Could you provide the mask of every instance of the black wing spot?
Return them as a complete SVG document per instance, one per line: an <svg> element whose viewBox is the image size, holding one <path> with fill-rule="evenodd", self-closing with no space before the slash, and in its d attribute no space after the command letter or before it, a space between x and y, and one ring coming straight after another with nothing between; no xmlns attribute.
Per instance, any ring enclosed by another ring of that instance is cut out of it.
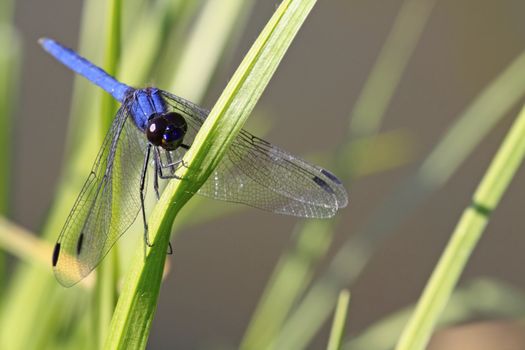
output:
<svg viewBox="0 0 525 350"><path fill-rule="evenodd" d="M324 169L321 169L321 173L322 173L331 180L335 183L339 185L343 184L342 183L335 175L328 171Z"/></svg>
<svg viewBox="0 0 525 350"><path fill-rule="evenodd" d="M322 179L316 176L313 179L314 182L319 185L322 189L331 194L335 194L334 190Z"/></svg>
<svg viewBox="0 0 525 350"><path fill-rule="evenodd" d="M80 255L82 249L83 243L84 235L85 234L81 233L77 242L77 255Z"/></svg>
<svg viewBox="0 0 525 350"><path fill-rule="evenodd" d="M60 249L60 243L57 243L54 248L52 259L52 263L53 267L56 266L59 257Z"/></svg>

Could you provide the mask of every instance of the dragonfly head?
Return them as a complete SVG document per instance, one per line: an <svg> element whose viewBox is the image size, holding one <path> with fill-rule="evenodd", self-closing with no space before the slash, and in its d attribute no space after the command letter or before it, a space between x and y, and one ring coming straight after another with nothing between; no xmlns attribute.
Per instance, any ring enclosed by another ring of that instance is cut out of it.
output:
<svg viewBox="0 0 525 350"><path fill-rule="evenodd" d="M177 149L182 143L187 130L187 124L183 116L175 112L168 112L161 114L155 113L149 117L147 125L146 134L148 141L155 146L159 146L169 151Z"/></svg>

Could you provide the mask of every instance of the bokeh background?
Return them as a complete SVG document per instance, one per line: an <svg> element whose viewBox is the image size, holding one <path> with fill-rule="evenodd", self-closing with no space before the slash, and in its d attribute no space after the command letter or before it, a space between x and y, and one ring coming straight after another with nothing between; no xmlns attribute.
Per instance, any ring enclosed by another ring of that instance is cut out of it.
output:
<svg viewBox="0 0 525 350"><path fill-rule="evenodd" d="M346 185L350 195L350 205L338 213L334 238L327 253L314 268L315 276L322 276L331 259L346 241L377 218L376 210L420 165L463 111L524 49L525 28L523 24L524 2L516 0L490 1L463 1L437 0L387 109L379 135L392 135L400 141L379 151L394 159L393 165L352 179ZM295 154L303 155L328 168L343 169L345 164L332 164L327 160L345 141L351 112L387 39L403 1L332 0L318 2L293 43L256 108L248 129L262 132L265 138ZM299 220L225 203L234 209L227 215L182 229L173 241L174 254L169 257L171 267L164 283L149 343L150 349L218 349L238 346L259 300L280 256L293 246ZM66 137L74 74L52 60L37 44L38 37L49 36L73 48L77 47L82 7L81 1L17 1L14 22L22 48L20 94L14 116L10 219L34 232L39 232L50 207L65 156ZM373 255L351 287L352 298L346 332L348 336L357 335L382 318L416 301L461 214L520 107L521 98L491 130L445 185L429 195L375 246ZM495 278L519 289L525 288L523 265L525 243L523 212L525 205L525 173L520 170L492 219L462 278L461 285L481 277ZM277 1L254 1L246 20L234 25L238 39L228 50L215 73L202 104L210 109L245 53L277 6ZM499 324L496 330L474 329L475 338L489 334L494 339L509 339L524 330L510 321L509 328ZM308 346L313 349L324 348L328 335L328 321ZM451 342L435 339L433 349L453 349L464 340L463 333L455 329L460 335ZM512 344L508 349L525 348L525 339ZM376 146L364 143L374 157L378 157ZM469 322L491 317L470 317ZM455 337L445 331L440 337ZM198 207L191 215L201 215Z"/></svg>

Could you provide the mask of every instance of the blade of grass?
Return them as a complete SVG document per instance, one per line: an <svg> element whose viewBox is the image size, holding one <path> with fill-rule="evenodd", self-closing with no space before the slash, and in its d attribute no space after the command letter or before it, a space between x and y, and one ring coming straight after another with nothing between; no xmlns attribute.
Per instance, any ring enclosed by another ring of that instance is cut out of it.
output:
<svg viewBox="0 0 525 350"><path fill-rule="evenodd" d="M14 2L7 0L0 3L0 49L0 91L0 215L10 215L12 155L13 146L11 137L12 133L12 120L14 119L15 105L18 98L19 66L21 59L21 55L18 35L13 27L13 22ZM4 294L7 284L7 272L6 259L4 255L0 253L0 310L3 308Z"/></svg>
<svg viewBox="0 0 525 350"><path fill-rule="evenodd" d="M111 0L107 2L106 19L106 36L104 54L105 55L103 67L106 72L113 76L116 76L121 48L121 28L122 6L121 0ZM118 107L117 101L110 95L100 90L101 97L100 116L102 120L101 136L103 139L110 127L116 111Z"/></svg>
<svg viewBox="0 0 525 350"><path fill-rule="evenodd" d="M355 281L373 254L378 244L393 234L404 219L428 197L444 185L497 122L518 102L525 92L525 53L522 53L497 77L490 83L460 115L416 172L401 183L371 215L367 225L343 244L328 267L326 271L307 293L290 317L282 329L283 338L291 340L290 332L301 338L307 333L319 329L328 318L333 307L332 301L337 297L338 291ZM448 144L453 144L456 148L450 148Z"/></svg>
<svg viewBox="0 0 525 350"><path fill-rule="evenodd" d="M144 28L139 27L133 37L123 57L120 73L127 77L121 80L128 82L128 78L142 86L145 82L139 79L147 72L151 72L153 67L158 66L158 55L170 55L163 51L166 44L172 45L177 42L177 57L169 57L174 61L182 60L191 62L201 61L204 54L208 60L206 65L214 68L218 67L220 57L227 47L231 46L227 35L218 35L214 32L220 27L225 28L235 25L237 31L242 31L245 22L242 17L247 15L251 0L249 0L235 17L223 11L217 12L214 18L208 18L212 23L205 23L199 19L195 25L202 28L191 29L201 34L196 38L182 38L180 33L186 29L187 23L193 15L197 2L180 1L174 2L158 2L142 22ZM198 74L191 79L184 79L177 87L177 92L186 97L185 91L193 91L195 95L190 99L198 103L205 92L213 76L211 68L208 75ZM192 217L194 224L222 215L218 210L209 209L209 203L204 211L200 206L199 213L205 212L205 215L194 215L194 211L199 205L195 200L183 210L184 218ZM174 64L175 68L169 66L169 72L156 72L169 77L187 73L180 70L187 68L180 65ZM126 236L137 237L142 235L143 225L135 225L129 231ZM136 240L120 240L121 246L128 251L136 246ZM146 208L153 207L157 200L151 190L146 197ZM161 51L157 54L144 54L144 41L148 42L148 47ZM130 255L122 256L122 266L128 266ZM147 40L144 36L151 33L152 31L158 33ZM213 46L208 44L210 37L215 37ZM189 46L203 48L203 50L190 49ZM175 225L174 230L179 229L179 225ZM161 191L164 187L164 183L161 183ZM174 25L174 30L167 30ZM133 53L140 56L134 58ZM177 222L181 224L181 216ZM222 23L219 27L215 22ZM201 43L194 43L197 39ZM222 213L229 212L222 209ZM162 40L167 41L163 45ZM226 208L222 204L221 209ZM151 42L155 43L149 47Z"/></svg>
<svg viewBox="0 0 525 350"><path fill-rule="evenodd" d="M418 146L419 146L415 139L415 135L407 130L403 129L397 129L374 134L373 136L356 138L350 141L340 148L339 153L339 158L345 160L349 169L351 170L353 180L394 169L407 164L416 159Z"/></svg>
<svg viewBox="0 0 525 350"><path fill-rule="evenodd" d="M265 292L252 316L252 320L248 327L240 347L242 349L267 348L272 344L274 335L279 331L279 327L284 321L297 296L307 286L313 275L313 268L327 251L332 241L331 226L330 222L326 220L314 220L303 226L298 226L294 236L295 245L289 251L283 254L275 268L279 272L272 275L268 283L272 288ZM266 321L272 319L274 323Z"/></svg>
<svg viewBox="0 0 525 350"><path fill-rule="evenodd" d="M495 210L521 163L525 154L525 105L506 137L474 194L472 204L466 208L429 281L415 309L397 344L396 349L401 350L412 350L423 349L427 344L438 318L441 314L471 254L485 229L491 213Z"/></svg>
<svg viewBox="0 0 525 350"><path fill-rule="evenodd" d="M140 349L145 348L152 319L155 311L168 242L173 221L177 213L191 197L190 193L195 191L207 178L217 165L228 146L236 136L255 105L297 32L315 3L314 0L291 0L282 2L247 54L212 110L206 121L197 135L191 148L184 157L188 167L182 169L181 176L188 180L170 182L150 217L151 236L153 240L153 246L148 252L144 262L142 248L138 250L126 279L114 316L106 345L106 349Z"/></svg>
<svg viewBox="0 0 525 350"><path fill-rule="evenodd" d="M522 291L503 282L485 278L481 278L469 282L455 291L446 306L439 320L439 326L444 326L466 322L473 319L488 318L495 318L514 319L522 317L525 312L525 296ZM343 347L346 350L372 349L377 350L388 350L393 348L410 316L413 312L415 305L411 305L386 317L370 326L356 337L346 342Z"/></svg>
<svg viewBox="0 0 525 350"><path fill-rule="evenodd" d="M51 270L49 260L43 273L42 267L25 265L17 269L9 289L9 295L5 301L7 308L1 313L0 348L19 348L28 349L35 348L35 344L43 344L44 340L36 339L34 330L37 326L42 331L37 333L38 336L45 336L48 342L54 340L60 342L63 338L63 326L69 322L58 314L52 320L48 318L51 314L42 312L22 313L18 311L23 308L38 310L48 306L48 302L54 293L59 294L64 303L63 310L69 302L85 304L85 299L79 299L76 290L69 290L65 294L63 289L49 273ZM75 79L75 83L67 146L66 165L55 201L43 232L48 241L54 241L62 225L65 216L75 199L83 183L100 144L99 91L82 79ZM103 27L104 16L100 16L106 7L106 2L101 0L85 2L83 13L79 46L81 53L97 62L102 53L98 32L92 28ZM90 322L77 322L76 324L93 325L91 313L81 312L76 317L89 318ZM154 61L144 63L127 54L126 59L130 59L140 67L154 64ZM170 21L188 22L177 13ZM92 326L87 332L93 341L94 330ZM192 5L197 2L180 0L179 3ZM135 52L135 56L144 57L144 52ZM168 30L172 23L168 21L164 30ZM9 332L15 327L18 332ZM136 81L131 74L131 80ZM36 289L40 293L33 293Z"/></svg>
<svg viewBox="0 0 525 350"><path fill-rule="evenodd" d="M379 128L389 105L400 82L410 58L414 51L437 0L405 0L402 4L394 23L383 46L351 113L349 130L351 138L375 134Z"/></svg>
<svg viewBox="0 0 525 350"><path fill-rule="evenodd" d="M4 0L0 5L0 24L5 25L11 25L13 21L14 5L14 0Z"/></svg>
<svg viewBox="0 0 525 350"><path fill-rule="evenodd" d="M81 295L81 289L65 291L48 272L52 268L49 261L45 271L39 266L20 264L15 271L7 292L5 306L0 315L0 348L11 349L38 349L37 345L46 342L36 336L43 336L50 340L59 335L64 322L57 322L56 317L62 314L38 312L48 307L49 300L56 293L64 303ZM66 166L62 173L54 201L42 232L44 239L50 242L54 242L72 205L82 186L101 141L99 137L100 118L97 118L98 92L87 83L77 78L74 91L67 145ZM92 31L91 26L102 27L101 9L105 7L105 1L87 1L84 7L81 28L80 52L94 58L98 57L97 53L98 45L97 31ZM20 313L22 309L33 310L29 313ZM35 334L36 327L42 331ZM50 316L55 316L53 320L49 319Z"/></svg>
<svg viewBox="0 0 525 350"><path fill-rule="evenodd" d="M116 244L98 268L94 294L93 321L93 328L96 332L95 339L98 339L98 348L102 348L105 341L113 312L117 299L117 286L119 275L118 267L119 263L118 244ZM112 0L107 2L106 19L106 37L104 53L105 55L103 69L112 76L116 76L120 56L121 40L121 29L122 5L121 0ZM100 137L104 138L112 123L118 107L117 102L108 94L103 91L100 91L101 96L100 111L101 122ZM120 210L114 206L112 215L118 218L120 215ZM121 193L116 192L112 195L118 197Z"/></svg>
<svg viewBox="0 0 525 350"><path fill-rule="evenodd" d="M15 103L17 101L19 66L21 58L19 39L14 28L11 27L12 17L12 8L13 4L9 1L5 1L0 7L0 46L2 49L0 51L0 215L7 215L9 211L10 188L11 172L12 131L11 122L13 116Z"/></svg>
<svg viewBox="0 0 525 350"><path fill-rule="evenodd" d="M353 142L356 136L369 138L376 135L389 103L404 71L408 61L415 49L436 0L405 0L402 5L386 42L382 49L355 107L350 116L351 120L348 132L348 143ZM292 343L277 344L277 348L303 348L315 334L324 321L328 318L338 292L345 287L339 285L330 298L323 301L327 307L322 318L299 318L293 333L298 338L292 338L288 334L283 336L286 342ZM269 342L280 336L276 333L269 335L268 330L282 330L284 321L281 317L253 319L247 332L254 339L264 339ZM272 295L279 296L271 290L286 288L269 284L262 297L266 305L283 305L279 311L281 315L287 315L307 286L310 281L312 274L307 274L309 280L301 281L301 285L293 286L290 281L285 281L287 288L295 291L295 295L289 297L289 304L284 306L282 300L270 299L265 295ZM341 173L353 174L353 167L349 172L347 158L342 161L333 162L346 165L341 167ZM263 316L271 313L259 309L267 306L259 305L257 308L258 312L255 317ZM322 234L333 236L334 227L326 227ZM363 157L356 157L349 163L360 168L358 161ZM302 227L305 233L310 230L311 223L307 223ZM304 269L313 270L314 265L305 265ZM277 277L272 277L272 281L284 281L284 279ZM275 269L274 275L282 274L280 270ZM296 339L298 344L292 344ZM348 154L341 151L342 155Z"/></svg>
<svg viewBox="0 0 525 350"><path fill-rule="evenodd" d="M350 294L348 290L344 290L340 292L337 303L332 326L328 345L326 350L339 350L341 347L341 342L343 337L344 329L346 322L347 315L350 298Z"/></svg>
<svg viewBox="0 0 525 350"><path fill-rule="evenodd" d="M176 45L179 49L176 54L170 56L172 66L174 61L178 60L178 55L185 51L184 44L181 39L182 35L188 24L199 1L193 1L177 0L175 1L157 1L151 6L144 10L146 12L142 16L136 19L131 32L124 48L118 75L121 79L131 86L141 86L146 83L151 83L151 75L154 67L158 66L163 56L168 54L165 51L165 45L169 44ZM166 75L168 70L161 70L162 74Z"/></svg>
<svg viewBox="0 0 525 350"><path fill-rule="evenodd" d="M230 37L235 26L243 17L247 13L246 9L252 1L240 0L231 0L227 2L220 2L213 0L208 0L201 11L194 26L187 39L188 44L179 61L176 68L176 73L169 86L169 91L172 91L192 101L199 101L201 100L209 82L205 77L210 77L215 70L216 65L225 48L226 38ZM185 87L185 91L180 91L181 87Z"/></svg>
<svg viewBox="0 0 525 350"><path fill-rule="evenodd" d="M51 256L54 246L40 239L34 234L0 216L0 247L5 251L9 252L21 260L37 266L40 268L49 266L49 257ZM92 287L93 283L92 278L87 278L81 282L81 285L85 287ZM52 275L52 269L47 269L50 276Z"/></svg>
<svg viewBox="0 0 525 350"><path fill-rule="evenodd" d="M44 231L44 236L52 240L56 239L56 235L63 223L64 215L69 209L80 189L101 141L99 137L100 132L99 103L99 91L81 79L76 79L72 106L71 119L69 126L66 169L63 173L59 189ZM59 293L64 299L71 298L76 299L77 294L73 289L64 294L62 289L49 274L43 274L41 269L27 266L20 266L10 287L9 296L6 301L10 308L1 314L0 324L6 325L0 331L0 343L10 344L1 348L18 348L31 349L31 344L43 343L31 336L37 326L44 331L38 333L51 338L55 335L59 335L63 326L63 322L47 320L43 313L19 313L20 308L26 307L32 310L38 310L42 304L47 306L48 301L53 293ZM92 29L104 26L103 22L104 16L99 16L107 6L107 2L100 0L85 2L81 28L80 52L96 61L102 52L99 37L99 32ZM170 20L180 22L190 22L179 16L175 16ZM192 5L187 7L194 7L195 1L182 1L178 3ZM144 57L144 52L135 52L137 56ZM8 332L14 327L18 328L18 332ZM135 61L139 67L145 66L140 62ZM93 328L88 332L93 337ZM32 293L38 289L41 293ZM132 15L126 7L127 14ZM169 25L163 30L169 30ZM86 313L77 316L84 317Z"/></svg>
<svg viewBox="0 0 525 350"><path fill-rule="evenodd" d="M167 39L162 47L162 55L157 61L152 74L155 79L156 86L168 87L173 78L173 67L176 67L184 52L181 47L185 48L190 44L188 41L188 34L191 30L196 15L202 7L205 0L191 1L187 0L182 2L180 10L184 15L181 21L177 18L172 19L174 25L172 29L166 32Z"/></svg>

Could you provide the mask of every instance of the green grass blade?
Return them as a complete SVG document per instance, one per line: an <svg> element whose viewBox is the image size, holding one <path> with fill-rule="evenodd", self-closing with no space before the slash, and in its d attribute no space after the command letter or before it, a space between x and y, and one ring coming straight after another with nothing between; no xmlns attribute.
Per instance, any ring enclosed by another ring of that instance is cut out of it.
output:
<svg viewBox="0 0 525 350"><path fill-rule="evenodd" d="M248 13L246 5L235 18L224 11L218 12L211 23L203 23L198 19L193 25L201 28L191 29L200 33L199 38L185 37L181 34L187 32L188 23L192 23L193 16L198 2L178 0L174 2L161 1L156 3L150 11L146 12L131 36L132 40L127 40L118 75L123 81L132 82L137 86L143 86L149 82L160 80L154 77L146 78L146 74L152 74L153 71L168 82L174 76L188 73L180 71L183 67L176 63L181 60L197 62L205 52L208 59L207 66L214 68L218 67L222 52L231 46L231 39L225 35L218 35L214 32L219 27L229 27L235 23L236 30L241 31L245 22L242 18ZM198 104L214 75L211 69L208 75L195 74L193 79L181 81L174 92L188 98L185 91L192 91L196 94L190 99ZM195 223L204 221L211 216L205 215L194 216L194 209L200 206L195 199L183 212L183 218L193 217ZM137 237L142 235L143 225L135 225L127 232L126 237ZM128 251L134 248L137 240L120 240L121 251ZM170 65L163 71L159 69L159 58L164 56L170 57ZM146 208L153 207L157 201L152 190L146 197ZM215 37L213 49L207 48L201 52L188 47L205 47L210 37ZM205 214L218 216L217 210L210 209L211 204L206 204ZM130 255L122 255L121 260L122 266L128 266ZM166 52L166 46L177 46L176 55ZM218 26L212 22L220 22L222 26ZM166 86L156 85L162 89ZM180 215L177 224L181 223ZM201 40L198 44L193 40ZM181 226L177 225L174 230ZM249 4L251 0L244 3Z"/></svg>
<svg viewBox="0 0 525 350"><path fill-rule="evenodd" d="M121 26L122 8L121 0L111 0L107 2L107 12L106 17L107 21L106 26L106 37L104 53L104 60L103 69L112 76L116 76L120 56L121 44ZM102 122L101 137L103 138L113 122L113 118L118 107L117 101L110 95L101 90L101 114Z"/></svg>
<svg viewBox="0 0 525 350"><path fill-rule="evenodd" d="M21 51L18 37L16 31L13 27L13 14L14 2L6 0L0 4L0 49L0 92L0 215L9 215L11 202L12 158L13 147L12 140L12 120L14 120L15 105L18 99L19 66L21 58ZM5 257L0 251L0 310L4 301L3 295L7 285L7 266Z"/></svg>
<svg viewBox="0 0 525 350"><path fill-rule="evenodd" d="M93 303L93 328L97 333L93 336L98 342L98 348L102 348L106 338L114 309L117 301L117 285L119 276L118 269L119 264L118 245L117 243L98 267ZM106 37L104 53L104 62L103 67L106 72L115 77L120 57L121 43L121 35L122 5L121 0L112 0L107 2L106 21ZM104 138L112 123L118 107L117 101L109 94L104 91L100 91L101 97L100 109L101 125L101 138ZM113 215L118 218L120 215L119 208L113 208ZM120 194L116 192L112 194L117 198Z"/></svg>
<svg viewBox="0 0 525 350"><path fill-rule="evenodd" d="M291 0L282 2L247 54L212 110L206 121L197 135L191 148L184 157L188 167L182 169L181 176L187 178L187 181L171 181L167 187L150 217L150 226L153 245L144 259L141 247L139 248L126 279L112 322L105 349L140 349L145 348L153 316L155 311L170 233L174 218L182 206L191 198L191 194L207 179L220 160L248 117L293 39L315 2L314 0Z"/></svg>
<svg viewBox="0 0 525 350"><path fill-rule="evenodd" d="M398 13L392 28L371 71L351 113L350 126L350 132L352 136L366 136L376 133L386 112L388 106L400 82L410 58L414 51L437 0L405 0Z"/></svg>
<svg viewBox="0 0 525 350"><path fill-rule="evenodd" d="M164 87L168 87L173 80L174 70L180 60L186 49L190 44L188 41L188 35L195 23L195 19L203 5L204 0L191 1L187 0L180 0L173 3L178 3L179 16L170 16L170 20L173 24L171 28L165 31L165 35L166 39L161 49L161 54L157 60L151 76L154 77L156 86ZM176 90L171 92L177 93ZM208 79L211 77L205 77Z"/></svg>
<svg viewBox="0 0 525 350"><path fill-rule="evenodd" d="M388 105L403 74L409 59L414 51L436 0L407 0L404 1L389 35L350 116L351 120L348 133L349 144L355 141L355 136L364 137L370 137L376 134L383 119ZM305 274L309 280L300 281L300 285L291 286L291 281L276 277L283 273L277 266L274 271L272 281L283 281L290 291L294 291L294 295L288 294L286 300L279 299L279 295L273 291L287 288L269 283L263 295L263 301L257 307L257 312L253 317L245 337L248 345L255 341L271 342L278 335L273 332L283 329L284 318L289 312L310 282L311 273ZM292 327L286 328L297 337L290 337L289 332L283 335L284 344L277 342L279 348L304 348L329 315L338 292L343 287L339 285L329 298L315 305L326 311L323 318L315 318L311 320L301 317L297 318L298 323L292 323ZM349 163L347 156L348 145L341 153L337 163L346 165L339 172L355 176L357 167L361 168L363 158L370 159L369 155L362 157L353 157ZM331 223L321 234L333 236L334 227ZM308 223L303 226L304 233L300 231L299 235L307 235L310 228L315 223ZM315 266L309 262L303 266L303 270L313 270ZM277 309L272 305L281 305ZM279 316L274 315L274 308ZM353 165L349 170L347 164ZM265 317L271 315L277 317Z"/></svg>
<svg viewBox="0 0 525 350"><path fill-rule="evenodd" d="M348 290L342 290L339 295L333 321L327 350L339 350L341 347L341 342L343 337L344 329L346 322L347 315L350 298L350 294Z"/></svg>
<svg viewBox="0 0 525 350"><path fill-rule="evenodd" d="M244 0L232 0L225 2L221 2L213 0L208 0L205 4L188 38L188 43L175 70L176 74L169 85L169 90L181 95L190 100L195 101L200 101L207 87L209 79L205 79L213 74L225 47L226 39L230 37L235 26L242 17L244 10L252 0L248 1ZM181 87L186 87L182 92Z"/></svg>
<svg viewBox="0 0 525 350"><path fill-rule="evenodd" d="M158 1L148 8L143 10L144 14L140 17L135 19L133 27L128 35L130 39L126 41L126 45L123 49L122 61L119 67L118 77L131 86L141 86L147 83L151 83L152 76L152 72L162 59L161 56L166 55L165 46L169 44L176 45L181 52L185 51L184 46L179 39L181 35L171 33L172 30L178 33L183 31L190 20L197 3L197 1L190 2L182 0L176 0L174 1ZM173 66L173 62L178 58L172 54L170 63L169 72L171 72ZM166 75L168 70L161 70L161 74Z"/></svg>
<svg viewBox="0 0 525 350"><path fill-rule="evenodd" d="M314 267L326 253L332 240L332 223L327 220L311 220L298 227L299 234L295 234L294 247L283 255L276 266L258 305L252 316L252 320L248 327L241 345L241 349L249 349L270 347L297 298L306 287L313 277Z"/></svg>
<svg viewBox="0 0 525 350"><path fill-rule="evenodd" d="M485 88L471 105L463 112L461 117L441 140L438 146L434 148L421 167L418 174L422 181L430 186L440 186L447 182L448 180L468 156L495 125L514 106L518 103L525 93L525 50L512 61L504 71L490 84Z"/></svg>
<svg viewBox="0 0 525 350"><path fill-rule="evenodd" d="M338 291L355 281L373 254L376 246L394 232L401 222L431 194L443 186L497 122L518 102L525 92L525 53L522 53L497 77L490 83L460 115L418 170L391 193L372 215L367 226L357 232L339 249L327 270L308 292L286 323L282 332L285 341L292 341L289 332L303 338L306 328L316 331L327 320L333 307L333 301L337 296ZM449 142L454 144L453 153L449 147Z"/></svg>
<svg viewBox="0 0 525 350"><path fill-rule="evenodd" d="M454 291L441 316L438 325L443 326L467 322L473 319L488 318L515 319L522 318L525 311L525 295L522 291L503 282L490 279L482 278L471 281ZM377 350L388 350L393 348L416 305L411 305L376 322L354 338L346 342L343 347L346 350L372 349Z"/></svg>
<svg viewBox="0 0 525 350"><path fill-rule="evenodd" d="M36 344L43 344L44 340L36 339L34 329L39 328L38 336L45 336L47 341L62 341L64 324L69 324L68 320L56 313L53 320L48 319L49 314L40 312L20 313L19 310L23 308L38 310L48 306L48 300L56 293L64 303L63 309L66 304L86 304L85 298L79 299L82 293L77 288L65 291L52 276L49 259L44 267L33 265L21 265L14 274L5 302L7 307L0 314L0 348L19 349L34 349ZM61 177L60 186L42 234L53 243L63 224L66 214L70 209L90 169L92 162L101 143L100 92L84 79L76 77L75 83L67 145L66 167ZM99 32L92 28L103 28L105 16L100 16L107 7L107 2L102 0L94 0L85 3L82 18L79 52L99 64L102 62L103 47L100 43ZM91 313L81 310L76 313L76 318L90 318L90 322L77 322L77 324L93 325ZM189 22L177 14L174 19ZM91 328L88 332L92 338L96 332ZM180 1L180 3L189 3L193 8L194 1ZM163 30L168 30L172 22L168 22ZM10 332L15 327L18 332ZM145 66L139 61L140 68ZM40 290L35 294L33 290ZM129 14L128 7L125 11ZM131 76L131 80L137 80ZM142 16L142 11L138 17Z"/></svg>
<svg viewBox="0 0 525 350"><path fill-rule="evenodd" d="M35 265L46 266L49 264L49 257L52 252L53 246L45 241L41 240L34 234L11 222L0 215L0 247L4 250L15 256L19 259ZM51 276L52 272L50 269L49 273Z"/></svg>
<svg viewBox="0 0 525 350"><path fill-rule="evenodd" d="M0 5L0 23L3 25L11 25L13 21L14 6L15 2L14 0L4 0Z"/></svg>
<svg viewBox="0 0 525 350"><path fill-rule="evenodd" d="M334 220L309 220L297 226L293 248L284 253L275 267L245 333L241 347L247 349L257 346L271 345L281 330L282 326L297 300L304 292L313 278L313 273L317 264L327 252L334 235ZM384 149L386 154L394 149L406 154L397 160L402 162L411 157L408 153L410 147L405 141L399 142L407 136L392 132L376 136L373 140L363 138L348 144L346 152L354 154L365 149L373 142L376 150ZM380 167L373 168L374 164L380 164L381 158L374 162L374 157L369 156L367 162L360 162L360 168L353 172L354 176L373 173L384 169ZM394 156L382 165L396 167ZM307 333L304 328L298 328L298 337ZM310 322L305 319L305 321L315 326L316 322ZM330 303L329 298L325 302Z"/></svg>
<svg viewBox="0 0 525 350"><path fill-rule="evenodd" d="M82 289L65 291L50 273L51 264L49 259L45 267L32 265L20 264L16 269L6 294L6 306L0 314L0 348L13 349L39 349L38 345L55 338L62 330L65 320L56 320L63 314L40 312L49 307L49 300L57 294L60 296L57 300L67 303L83 294ZM98 91L80 79L76 79L68 136L68 152L66 166L62 173L59 187L42 231L43 239L54 243L68 213L90 169L101 141L99 137L100 118L98 118ZM94 58L96 63L98 43L97 32L92 30L91 26L102 27L101 18L105 1L99 0L86 2L83 12L81 31L80 53ZM21 313L20 309L34 310L30 313ZM40 335L47 339L39 339ZM35 334L35 329L41 330Z"/></svg>
<svg viewBox="0 0 525 350"><path fill-rule="evenodd" d="M468 260L487 224L491 213L496 208L522 161L525 154L525 106L515 121L474 194L472 204L465 210L420 299L417 306L401 336L396 348L398 350L413 350L424 349L431 335L435 325L453 290Z"/></svg>
<svg viewBox="0 0 525 350"><path fill-rule="evenodd" d="M19 67L21 56L19 40L15 29L11 27L10 8L12 5L10 1L6 1L0 9L0 11L7 11L0 16L0 46L3 50L0 50L0 215L5 215L9 213L11 171L12 133L12 120L14 111L14 107L17 100Z"/></svg>

